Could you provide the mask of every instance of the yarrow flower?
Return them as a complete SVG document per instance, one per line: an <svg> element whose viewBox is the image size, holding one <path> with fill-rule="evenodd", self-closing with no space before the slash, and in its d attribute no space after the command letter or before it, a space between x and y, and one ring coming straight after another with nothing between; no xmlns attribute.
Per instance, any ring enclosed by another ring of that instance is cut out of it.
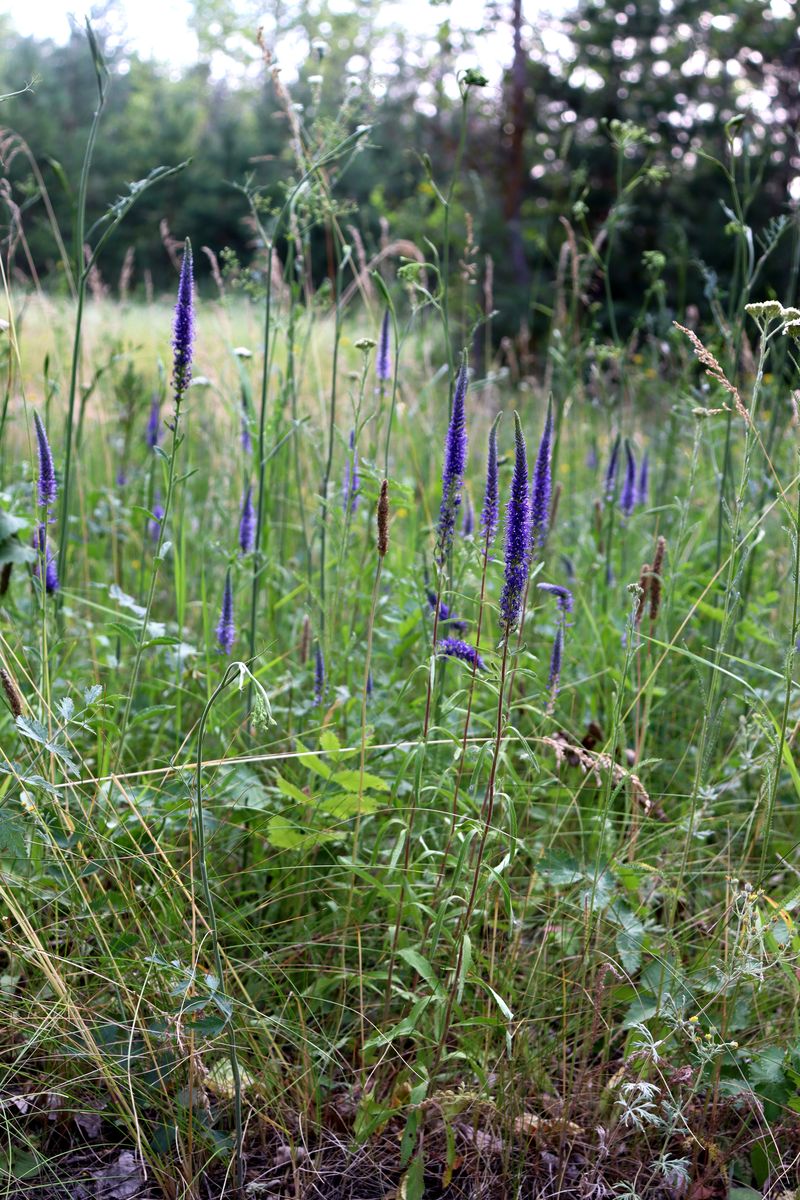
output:
<svg viewBox="0 0 800 1200"><path fill-rule="evenodd" d="M230 569L227 570L220 616L216 631L217 643L224 654L230 654L235 640L234 608L231 575Z"/></svg>
<svg viewBox="0 0 800 1200"><path fill-rule="evenodd" d="M646 506L649 498L649 455L645 450L641 463L636 491L636 503L642 506Z"/></svg>
<svg viewBox="0 0 800 1200"><path fill-rule="evenodd" d="M323 653L320 644L317 642L315 650L314 702L318 705L321 704L324 696L325 686L325 666Z"/></svg>
<svg viewBox="0 0 800 1200"><path fill-rule="evenodd" d="M386 309L382 320L376 365L376 377L381 382L389 381L392 375L390 339L391 335L390 320L390 310Z"/></svg>
<svg viewBox="0 0 800 1200"><path fill-rule="evenodd" d="M626 469L619 502L621 511L625 517L630 517L634 511L636 500L636 485L637 481L635 456L630 441L626 437L624 445L626 460Z"/></svg>
<svg viewBox="0 0 800 1200"><path fill-rule="evenodd" d="M173 384L176 407L180 404L186 390L191 382L194 332L193 263L191 245L187 238L185 245L180 275L173 327Z"/></svg>
<svg viewBox="0 0 800 1200"><path fill-rule="evenodd" d="M37 554L37 559L33 567L33 575L39 579L42 555L44 556L45 568L45 589L47 594L56 593L59 589L59 580L55 558L50 548L47 536L46 523L41 523L33 535L33 547Z"/></svg>
<svg viewBox="0 0 800 1200"><path fill-rule="evenodd" d="M355 445L355 430L351 430L349 438L349 447L350 453L346 459L343 486L343 507L346 512L354 513L358 507L360 480L358 473L358 463Z"/></svg>
<svg viewBox="0 0 800 1200"><path fill-rule="evenodd" d="M38 476L37 491L39 504L48 509L55 503L57 495L57 483L52 455L44 425L38 413L34 411L34 420L37 443L39 477Z"/></svg>
<svg viewBox="0 0 800 1200"><path fill-rule="evenodd" d="M157 395L152 398L146 433L146 446L151 449L155 448L158 444L160 436L160 405Z"/></svg>
<svg viewBox="0 0 800 1200"><path fill-rule="evenodd" d="M475 647L459 638L447 637L440 640L437 644L437 653L444 656L456 658L480 670L485 670L485 663Z"/></svg>
<svg viewBox="0 0 800 1200"><path fill-rule="evenodd" d="M609 504L613 500L616 487L617 474L621 439L619 433L614 442L605 475L604 488L605 499Z"/></svg>
<svg viewBox="0 0 800 1200"><path fill-rule="evenodd" d="M450 607L441 600L439 603L439 612L438 625L449 624L452 629L458 632L464 632L467 628L467 622L452 615ZM436 613L436 604L437 598L435 592L431 589L427 589L426 593L429 605L432 611Z"/></svg>
<svg viewBox="0 0 800 1200"><path fill-rule="evenodd" d="M488 553L495 540L499 519L499 490L497 440L497 427L503 413L498 413L491 427L489 434L485 491L483 508L481 515L481 525L485 548Z"/></svg>
<svg viewBox="0 0 800 1200"><path fill-rule="evenodd" d="M248 484L243 497L239 528L239 544L242 554L248 554L253 550L255 543L255 527L256 521L252 495L252 485Z"/></svg>
<svg viewBox="0 0 800 1200"><path fill-rule="evenodd" d="M534 466L531 493L531 553L541 552L547 537L552 485L551 472L552 438L553 432L552 395L548 402L545 425Z"/></svg>
<svg viewBox="0 0 800 1200"><path fill-rule="evenodd" d="M456 380L451 417L445 441L444 461L442 479L442 498L437 539L436 560L440 565L444 563L451 549L455 525L456 512L461 502L461 491L467 456L467 439L465 417L465 401L468 383L466 364L462 364Z"/></svg>
<svg viewBox="0 0 800 1200"><path fill-rule="evenodd" d="M519 620L522 601L528 575L530 552L529 521L528 473L525 441L519 416L515 412L515 463L506 518L505 567L505 579L500 601L500 621L507 634L515 628Z"/></svg>

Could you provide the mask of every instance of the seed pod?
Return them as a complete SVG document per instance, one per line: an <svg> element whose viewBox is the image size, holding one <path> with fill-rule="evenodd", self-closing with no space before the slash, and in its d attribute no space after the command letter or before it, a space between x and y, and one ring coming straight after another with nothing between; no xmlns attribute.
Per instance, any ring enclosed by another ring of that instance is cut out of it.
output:
<svg viewBox="0 0 800 1200"><path fill-rule="evenodd" d="M389 515L388 482L385 478L381 485L380 494L377 507L377 548L379 557L383 558L387 554L389 541L388 533Z"/></svg>
<svg viewBox="0 0 800 1200"><path fill-rule="evenodd" d="M650 618L653 623L657 618L660 606L662 593L662 572L664 561L666 545L664 536L658 536L656 550L653 560L650 583Z"/></svg>
<svg viewBox="0 0 800 1200"><path fill-rule="evenodd" d="M4 668L0 668L0 681L8 701L9 706L15 718L22 716L23 708L23 703L21 695L14 680L8 671Z"/></svg>

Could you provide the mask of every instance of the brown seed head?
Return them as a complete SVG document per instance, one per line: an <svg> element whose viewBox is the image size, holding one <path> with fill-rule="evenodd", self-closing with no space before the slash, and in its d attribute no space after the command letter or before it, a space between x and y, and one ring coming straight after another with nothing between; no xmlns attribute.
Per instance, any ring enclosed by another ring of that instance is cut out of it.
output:
<svg viewBox="0 0 800 1200"><path fill-rule="evenodd" d="M311 623L308 614L304 616L299 649L300 663L305 664L308 660L310 651L311 637Z"/></svg>
<svg viewBox="0 0 800 1200"><path fill-rule="evenodd" d="M0 682L7 698L10 709L15 717L20 717L23 712L23 703L21 695L13 678L9 672L4 668L0 668Z"/></svg>
<svg viewBox="0 0 800 1200"><path fill-rule="evenodd" d="M655 622L660 607L662 592L662 575L666 545L664 536L660 536L657 540L656 549L652 564L650 584L650 620Z"/></svg>
<svg viewBox="0 0 800 1200"><path fill-rule="evenodd" d="M385 478L381 485L380 494L377 507L377 548L379 557L384 558L387 552L389 540L388 535L389 515L388 482Z"/></svg>

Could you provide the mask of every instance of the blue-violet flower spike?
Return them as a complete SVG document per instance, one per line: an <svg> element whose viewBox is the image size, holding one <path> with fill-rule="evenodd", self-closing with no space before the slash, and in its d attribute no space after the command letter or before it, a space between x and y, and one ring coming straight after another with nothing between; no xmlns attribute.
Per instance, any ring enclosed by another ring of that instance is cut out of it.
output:
<svg viewBox="0 0 800 1200"><path fill-rule="evenodd" d="M621 510L625 517L630 517L634 510L636 499L636 465L633 450L627 437L624 444L626 459L626 466L624 479L619 501Z"/></svg>
<svg viewBox="0 0 800 1200"><path fill-rule="evenodd" d="M458 658L479 670L485 670L485 663L475 647L458 638L447 637L440 640L437 645L437 653L445 656Z"/></svg>
<svg viewBox="0 0 800 1200"><path fill-rule="evenodd" d="M616 488L616 483L619 457L620 443L620 435L618 434L614 442L606 471L604 489L606 502L610 503L613 499Z"/></svg>
<svg viewBox="0 0 800 1200"><path fill-rule="evenodd" d="M445 441L444 461L442 479L442 494L435 560L441 565L445 562L452 546L455 524L456 513L461 501L461 491L467 458L467 440L465 416L465 403L468 381L466 364L462 364L456 380L451 417Z"/></svg>
<svg viewBox="0 0 800 1200"><path fill-rule="evenodd" d="M321 704L323 699L325 688L325 664L321 647L318 642L315 647L315 665L314 688L314 698L315 704Z"/></svg>
<svg viewBox="0 0 800 1200"><path fill-rule="evenodd" d="M493 544L496 535L499 519L499 487L497 441L497 427L503 413L498 413L491 427L489 434L485 493L483 509L481 515L481 525L485 548L487 552Z"/></svg>
<svg viewBox="0 0 800 1200"><path fill-rule="evenodd" d="M194 333L193 263L191 245L187 238L185 245L180 275L173 327L173 384L176 406L179 405L191 380Z"/></svg>
<svg viewBox="0 0 800 1200"><path fill-rule="evenodd" d="M252 495L252 485L248 483L243 499L239 529L239 544L242 554L248 554L253 550L255 543L255 529L256 521Z"/></svg>
<svg viewBox="0 0 800 1200"><path fill-rule="evenodd" d="M517 626L528 575L530 555L528 473L525 441L519 417L515 412L515 462L506 517L505 564L505 579L500 601L500 621L507 634Z"/></svg>
<svg viewBox="0 0 800 1200"><path fill-rule="evenodd" d="M391 354L391 347L390 343L391 335L390 312L388 308L384 314L381 327L376 365L376 378L381 382L389 381L392 375Z"/></svg>
<svg viewBox="0 0 800 1200"><path fill-rule="evenodd" d="M217 642L221 650L226 654L230 655L235 639L235 631L233 597L231 574L230 569L227 570L220 617L216 631Z"/></svg>
<svg viewBox="0 0 800 1200"><path fill-rule="evenodd" d="M47 508L51 507L56 501L57 493L57 483L52 455L45 428L39 416L38 412L34 411L34 420L37 444L39 474L37 488L39 504Z"/></svg>
<svg viewBox="0 0 800 1200"><path fill-rule="evenodd" d="M349 441L349 455L346 461L343 485L343 507L346 512L354 513L358 507L360 482L358 471L358 462L355 444L355 430L351 430Z"/></svg>
<svg viewBox="0 0 800 1200"><path fill-rule="evenodd" d="M33 575L38 578L40 574L40 565L42 553L45 560L45 589L47 594L53 594L59 590L59 580L55 558L51 550L47 537L47 526L43 522L34 533L33 545L37 555L37 560L33 567Z"/></svg>
<svg viewBox="0 0 800 1200"><path fill-rule="evenodd" d="M531 550L534 554L542 551L547 537L552 488L551 467L553 428L552 395L548 402L545 425L533 471L531 502Z"/></svg>
<svg viewBox="0 0 800 1200"><path fill-rule="evenodd" d="M573 610L574 602L572 592L564 586L545 583L539 583L538 588L550 595L556 600L559 611L564 614L570 614Z"/></svg>

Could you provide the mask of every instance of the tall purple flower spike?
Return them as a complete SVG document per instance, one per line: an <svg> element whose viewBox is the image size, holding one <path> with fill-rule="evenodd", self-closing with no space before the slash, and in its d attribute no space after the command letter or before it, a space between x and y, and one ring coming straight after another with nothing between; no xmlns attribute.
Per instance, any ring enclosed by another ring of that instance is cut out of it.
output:
<svg viewBox="0 0 800 1200"><path fill-rule="evenodd" d="M467 439L465 415L465 402L468 384L467 368L465 362L460 368L455 385L451 417L445 441L442 481L442 495L436 549L436 560L441 566L447 558L452 546L457 510L461 502L461 492L467 457Z"/></svg>
<svg viewBox="0 0 800 1200"><path fill-rule="evenodd" d="M233 592L230 569L227 570L220 616L216 631L217 642L221 650L227 655L231 653L235 640L235 630Z"/></svg>
<svg viewBox="0 0 800 1200"><path fill-rule="evenodd" d="M386 382L390 380L392 375L391 352L391 330L389 309L386 309L382 320L376 365L376 377L381 382Z"/></svg>
<svg viewBox="0 0 800 1200"><path fill-rule="evenodd" d="M360 483L358 471L358 461L355 443L355 430L351 430L349 438L349 454L345 464L342 494L342 502L345 512L354 513L358 507Z"/></svg>
<svg viewBox="0 0 800 1200"><path fill-rule="evenodd" d="M256 520L252 496L252 485L248 484L244 494L242 505L239 528L239 544L242 554L248 554L253 550L255 543L255 530Z"/></svg>
<svg viewBox="0 0 800 1200"><path fill-rule="evenodd" d="M515 462L506 517L505 563L505 579L500 601L500 623L508 634L518 625L528 573L530 558L528 472L525 441L519 416L515 412Z"/></svg>
<svg viewBox="0 0 800 1200"><path fill-rule="evenodd" d="M186 239L180 275L173 327L173 385L176 407L179 405L191 380L194 338L195 332L193 284L193 263L191 243Z"/></svg>
<svg viewBox="0 0 800 1200"><path fill-rule="evenodd" d="M553 430L552 395L549 399L545 424L534 467L531 494L531 552L535 554L542 551L547 537L552 489L551 465Z"/></svg>
<svg viewBox="0 0 800 1200"><path fill-rule="evenodd" d="M55 558L51 550L47 537L47 528L45 523L41 523L34 534L33 545L37 555L37 559L33 567L33 575L38 578L40 574L41 557L44 553L45 565L45 589L47 594L53 594L58 591L60 585Z"/></svg>
<svg viewBox="0 0 800 1200"><path fill-rule="evenodd" d="M626 460L626 468L619 502L621 511L625 517L630 517L634 510L636 499L636 466L634 454L630 442L626 437L624 445Z"/></svg>
<svg viewBox="0 0 800 1200"><path fill-rule="evenodd" d="M481 525L485 549L490 550L495 540L499 519L499 486L497 440L497 428L503 413L498 413L492 425L489 433L486 478L484 501L481 517Z"/></svg>
<svg viewBox="0 0 800 1200"><path fill-rule="evenodd" d="M52 455L44 425L39 416L38 412L34 411L34 422L37 442L38 470L37 494L39 504L48 509L54 505L57 495L57 483Z"/></svg>
<svg viewBox="0 0 800 1200"><path fill-rule="evenodd" d="M619 453L621 440L619 433L614 442L606 471L604 485L605 500L609 503L612 501L615 493L619 458Z"/></svg>

